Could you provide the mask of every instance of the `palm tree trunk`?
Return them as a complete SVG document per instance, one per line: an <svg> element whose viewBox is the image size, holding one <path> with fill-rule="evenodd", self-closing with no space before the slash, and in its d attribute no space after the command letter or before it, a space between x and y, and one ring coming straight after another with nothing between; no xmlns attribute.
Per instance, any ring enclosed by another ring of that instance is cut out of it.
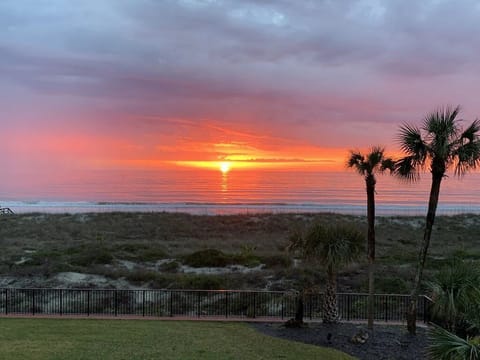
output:
<svg viewBox="0 0 480 360"><path fill-rule="evenodd" d="M368 244L367 248L368 268L368 283L369 287L368 306L368 329L373 330L374 318L374 272L375 250L375 185L376 181L372 174L366 177L367 203L368 236L367 237Z"/></svg>
<svg viewBox="0 0 480 360"><path fill-rule="evenodd" d="M417 302L423 276L423 271L425 266L427 251L428 251L438 203L441 182L443 178L443 173L439 173L432 171L432 182L424 234L422 245L419 252L416 275L415 277L413 289L410 296L410 301L407 316L407 329L410 334L416 334L416 324Z"/></svg>
<svg viewBox="0 0 480 360"><path fill-rule="evenodd" d="M323 323L335 323L339 322L339 318L337 302L337 297L336 290L337 292L336 279L336 273L333 269L329 268L327 271L327 276L326 287L323 302Z"/></svg>

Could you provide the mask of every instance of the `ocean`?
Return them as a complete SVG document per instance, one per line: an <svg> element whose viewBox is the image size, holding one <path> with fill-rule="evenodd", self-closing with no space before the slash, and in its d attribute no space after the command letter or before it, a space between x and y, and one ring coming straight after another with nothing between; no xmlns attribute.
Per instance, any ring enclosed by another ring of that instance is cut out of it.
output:
<svg viewBox="0 0 480 360"><path fill-rule="evenodd" d="M62 174L51 174L44 176L21 176L5 178L0 186L0 206L7 207L18 213L36 212L69 213L119 211L155 211L186 212L194 214L224 214L274 212L332 212L361 215L366 213L366 196L364 179L356 173L348 171L336 171L254 169L232 169L226 174L213 170L179 168L178 170L146 170L136 171L116 170L78 171ZM429 195L430 177L426 172L419 183L409 184L388 175L378 175L377 180L376 206L378 215L425 215ZM460 179L453 176L446 177L442 184L438 214L452 215L463 213L480 213L480 173L471 173Z"/></svg>

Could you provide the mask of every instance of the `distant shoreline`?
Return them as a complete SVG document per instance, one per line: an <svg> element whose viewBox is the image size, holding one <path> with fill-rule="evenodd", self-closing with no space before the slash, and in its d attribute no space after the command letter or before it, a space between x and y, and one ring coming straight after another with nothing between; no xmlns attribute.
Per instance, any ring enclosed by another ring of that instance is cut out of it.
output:
<svg viewBox="0 0 480 360"><path fill-rule="evenodd" d="M80 202L44 201L2 201L0 205L11 209L16 213L22 214L27 213L48 213L52 214L65 213L75 214L80 213L137 212L156 212L185 213L195 215L228 215L265 213L334 213L348 215L366 215L366 205L352 204L293 203L207 203L193 202L171 203L120 202L90 202L84 201ZM425 214L427 209L426 205L414 204L381 204L376 204L376 212L378 216L420 216ZM480 204L447 204L439 204L437 215L480 214Z"/></svg>

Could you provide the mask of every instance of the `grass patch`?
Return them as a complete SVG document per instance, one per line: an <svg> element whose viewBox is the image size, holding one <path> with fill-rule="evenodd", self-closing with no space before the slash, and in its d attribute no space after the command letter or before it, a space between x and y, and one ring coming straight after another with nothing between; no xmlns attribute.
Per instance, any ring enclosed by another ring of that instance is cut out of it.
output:
<svg viewBox="0 0 480 360"><path fill-rule="evenodd" d="M205 250L201 250L185 256L183 259L184 264L193 267L197 268L204 267L224 267L233 263L233 259L219 250L213 249L207 249Z"/></svg>
<svg viewBox="0 0 480 360"><path fill-rule="evenodd" d="M5 319L0 319L0 325L3 330L0 334L0 352L3 358L13 360L34 359L38 360L49 359L106 359L233 359L237 360L274 359L322 359L327 360L354 359L338 351L270 337L259 333L246 324L231 323L192 322L116 320Z"/></svg>
<svg viewBox="0 0 480 360"><path fill-rule="evenodd" d="M216 249L205 249L190 254L183 257L183 263L189 266L197 268L204 267L225 267L229 265L241 265L249 267L253 267L258 265L261 263L260 258L250 253L228 254Z"/></svg>

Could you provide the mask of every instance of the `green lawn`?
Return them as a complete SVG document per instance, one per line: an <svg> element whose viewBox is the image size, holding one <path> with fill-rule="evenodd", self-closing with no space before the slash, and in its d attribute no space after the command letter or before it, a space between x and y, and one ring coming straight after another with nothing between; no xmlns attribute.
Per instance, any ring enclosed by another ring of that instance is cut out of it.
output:
<svg viewBox="0 0 480 360"><path fill-rule="evenodd" d="M349 356L334 350L268 337L257 332L246 324L233 323L174 321L110 320L48 319L0 319L0 353L2 359L33 359L37 360L48 359L168 359L251 359L323 359L353 359Z"/></svg>

